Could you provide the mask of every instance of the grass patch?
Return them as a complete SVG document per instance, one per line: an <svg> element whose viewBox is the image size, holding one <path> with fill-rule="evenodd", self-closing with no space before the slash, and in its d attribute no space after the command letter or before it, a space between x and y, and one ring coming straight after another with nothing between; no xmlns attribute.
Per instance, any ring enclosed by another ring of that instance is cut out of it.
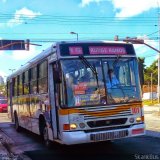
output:
<svg viewBox="0 0 160 160"><path fill-rule="evenodd" d="M157 99L155 100L143 100L143 105L147 105L151 106L157 104L158 104L158 100Z"/></svg>

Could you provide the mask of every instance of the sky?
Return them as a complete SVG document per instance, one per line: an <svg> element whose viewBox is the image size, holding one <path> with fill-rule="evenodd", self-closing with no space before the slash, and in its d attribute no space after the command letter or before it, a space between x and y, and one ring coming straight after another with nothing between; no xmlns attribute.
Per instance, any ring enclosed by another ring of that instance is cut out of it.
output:
<svg viewBox="0 0 160 160"><path fill-rule="evenodd" d="M4 78L10 74L12 69L18 69L32 58L51 45L54 41L69 40L76 41L76 35L69 33L72 32L78 33L78 39L83 41L84 40L114 40L115 35L119 35L119 40L123 40L127 37L144 39L146 43L158 49L159 47L159 22L160 12L159 10L160 0L46 0L14 0L14 6L12 0L0 0L0 40L23 40L30 39L31 43L43 45L41 46L37 46L31 45L29 51L12 51L0 50L0 73ZM158 53L144 45L134 45L138 57L145 57L145 62L146 66L150 66L152 62L158 58Z"/></svg>

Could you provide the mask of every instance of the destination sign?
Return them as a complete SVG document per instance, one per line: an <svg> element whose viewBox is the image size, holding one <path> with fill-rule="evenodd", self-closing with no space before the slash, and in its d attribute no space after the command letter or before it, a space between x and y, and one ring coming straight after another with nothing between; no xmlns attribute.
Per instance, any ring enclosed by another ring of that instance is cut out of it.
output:
<svg viewBox="0 0 160 160"><path fill-rule="evenodd" d="M70 55L82 55L83 53L82 47L75 47L71 46L73 47L69 47L69 51Z"/></svg>
<svg viewBox="0 0 160 160"><path fill-rule="evenodd" d="M93 46L89 47L89 50L90 54L97 54L95 55L99 54L103 54L101 55L106 54L112 55L113 54L119 54L117 55L121 54L119 55L123 54L121 55L126 54L127 54L125 48L123 47L116 47L112 46L114 47L108 46Z"/></svg>
<svg viewBox="0 0 160 160"><path fill-rule="evenodd" d="M65 44L60 44L60 52L61 56L75 56L86 55L90 56L103 55L135 55L135 51L134 50L133 45L129 44L125 44L105 43L67 43Z"/></svg>

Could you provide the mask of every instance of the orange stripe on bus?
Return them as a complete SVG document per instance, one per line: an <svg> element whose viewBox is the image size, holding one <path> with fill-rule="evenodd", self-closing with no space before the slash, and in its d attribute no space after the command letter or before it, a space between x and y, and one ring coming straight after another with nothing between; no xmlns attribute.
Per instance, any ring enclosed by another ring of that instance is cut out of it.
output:
<svg viewBox="0 0 160 160"><path fill-rule="evenodd" d="M59 114L62 115L66 115L70 114L79 113L92 116L99 116L97 117L102 116L107 116L114 115L123 111L126 111L132 107L142 107L142 105L140 104L132 104L134 105L130 105L124 106L126 105L120 106L122 107L119 106L115 108L110 110L98 111L89 111L77 109L63 109L59 110Z"/></svg>
<svg viewBox="0 0 160 160"><path fill-rule="evenodd" d="M144 122L144 116L140 117L142 118L142 122Z"/></svg>

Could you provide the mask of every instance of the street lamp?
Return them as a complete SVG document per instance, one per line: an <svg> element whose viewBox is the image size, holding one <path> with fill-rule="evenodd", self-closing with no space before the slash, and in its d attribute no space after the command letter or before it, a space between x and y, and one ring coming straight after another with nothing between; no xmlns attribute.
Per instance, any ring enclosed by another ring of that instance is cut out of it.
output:
<svg viewBox="0 0 160 160"><path fill-rule="evenodd" d="M15 69L9 69L13 74L13 71L17 70Z"/></svg>
<svg viewBox="0 0 160 160"><path fill-rule="evenodd" d="M74 32L70 32L70 34L75 34L77 38L77 42L78 40L78 33Z"/></svg>

